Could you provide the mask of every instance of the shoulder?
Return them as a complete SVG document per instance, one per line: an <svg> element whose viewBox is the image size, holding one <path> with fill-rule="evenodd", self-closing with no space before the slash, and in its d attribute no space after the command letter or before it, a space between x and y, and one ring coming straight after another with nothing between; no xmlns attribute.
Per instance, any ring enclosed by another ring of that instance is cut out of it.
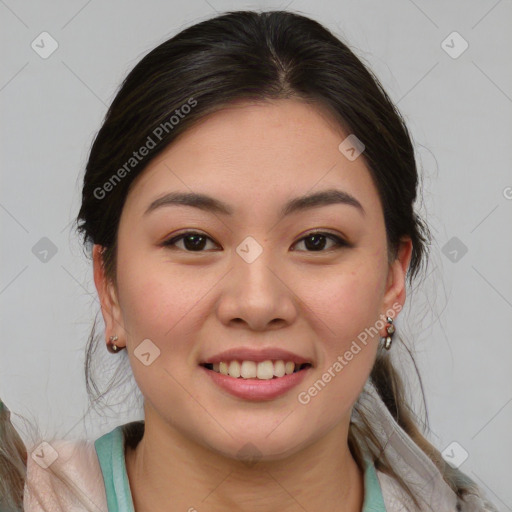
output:
<svg viewBox="0 0 512 512"><path fill-rule="evenodd" d="M421 449L393 418L371 382L367 382L360 398L366 416L373 426L374 432L381 446L385 447L380 451L374 450L372 460L384 456L397 476L407 485L418 502L420 507L415 505L412 499L396 478L376 468L376 472L385 505L386 511L433 512L497 512L496 508L488 500L484 492L480 489L472 494L467 494L461 499L448 484L440 471L430 458ZM354 421L359 421L357 414Z"/></svg>
<svg viewBox="0 0 512 512"><path fill-rule="evenodd" d="M444 482L426 479L417 482L416 495L420 503L420 509L415 505L411 499L399 484L396 479L381 471L377 470L376 472L381 488L383 498L387 512L402 511L406 510L411 511L462 512L498 512L494 505L478 494L470 494L466 495L462 498L458 497L452 489Z"/></svg>
<svg viewBox="0 0 512 512"><path fill-rule="evenodd" d="M66 440L40 441L27 448L27 470L23 501L25 512L108 512L109 506L108 493L112 502L113 496L129 506L130 494L124 463L124 447L136 445L144 432L144 421L137 421L120 425L95 440L86 440L70 441ZM122 479L122 486L117 480ZM122 496L116 496L119 491Z"/></svg>
<svg viewBox="0 0 512 512"><path fill-rule="evenodd" d="M103 477L93 441L83 440L76 441L56 440L49 442L42 441L28 449L26 481L23 500L25 512L83 512L87 511L108 512Z"/></svg>
<svg viewBox="0 0 512 512"><path fill-rule="evenodd" d="M421 508L417 507L411 498L395 478L377 469L376 473L381 489L384 502L386 507L386 511L390 512L407 510L417 512L425 510L443 512L454 512L459 510L457 507L457 499L454 492L444 488L440 492L435 490L431 482L424 480L423 485L418 481L413 482L408 479L407 484L415 491L415 495L421 504Z"/></svg>

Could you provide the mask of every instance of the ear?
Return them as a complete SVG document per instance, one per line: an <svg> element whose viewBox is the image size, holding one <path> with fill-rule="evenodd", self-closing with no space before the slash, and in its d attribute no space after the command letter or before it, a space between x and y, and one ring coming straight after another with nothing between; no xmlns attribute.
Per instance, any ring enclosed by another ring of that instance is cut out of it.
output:
<svg viewBox="0 0 512 512"><path fill-rule="evenodd" d="M118 339L115 344L120 347L126 346L126 339L121 312L114 285L106 276L103 261L102 251L104 247L98 244L94 244L93 249L93 259L94 281L100 301L102 314L104 320L106 341L112 336L117 335Z"/></svg>
<svg viewBox="0 0 512 512"><path fill-rule="evenodd" d="M401 239L399 245L396 259L389 265L385 295L383 299L383 314L390 309L394 310L398 313L402 308L405 302L406 296L406 276L412 254L412 240L408 237Z"/></svg>

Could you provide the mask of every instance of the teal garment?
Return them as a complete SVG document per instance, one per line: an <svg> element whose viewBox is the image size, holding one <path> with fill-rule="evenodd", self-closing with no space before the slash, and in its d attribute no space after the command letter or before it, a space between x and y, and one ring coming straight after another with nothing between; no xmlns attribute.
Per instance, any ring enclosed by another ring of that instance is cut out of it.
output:
<svg viewBox="0 0 512 512"><path fill-rule="evenodd" d="M108 512L135 512L127 475L125 460L124 437L121 425L97 439L94 443L104 480L107 502Z"/></svg>
<svg viewBox="0 0 512 512"><path fill-rule="evenodd" d="M365 466L364 477L364 498L362 512L386 512L386 509L381 488L374 466L373 462L365 458L364 461Z"/></svg>
<svg viewBox="0 0 512 512"><path fill-rule="evenodd" d="M125 451L123 430L123 424L97 439L94 444L103 476L109 512L135 512L125 464ZM374 466L369 459L365 459L364 484L364 499L362 512L385 512L386 510L380 485Z"/></svg>

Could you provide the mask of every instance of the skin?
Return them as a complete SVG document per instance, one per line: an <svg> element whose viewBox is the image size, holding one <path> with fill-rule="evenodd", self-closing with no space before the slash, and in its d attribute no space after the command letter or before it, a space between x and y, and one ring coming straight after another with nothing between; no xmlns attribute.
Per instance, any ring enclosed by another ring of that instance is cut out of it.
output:
<svg viewBox="0 0 512 512"><path fill-rule="evenodd" d="M383 328L306 406L297 401L297 392L307 390L350 346L357 336L395 305L405 302L405 278L413 247L409 238L402 241L396 260L388 263L385 226L381 203L363 157L350 161L337 148L347 135L318 108L293 99L261 103L238 103L211 115L179 137L134 182L123 209L118 232L117 288L104 276L99 245L93 246L94 277L101 303L106 337L118 335L117 345L127 349L134 376L144 397L145 435L135 450L126 449L127 472L137 512L170 510L225 511L360 511L363 503L363 475L346 444L351 410L372 369ZM302 385L271 401L249 401L233 397L214 385L198 364L201 359L238 346L283 348L310 358L315 366ZM277 214L288 199L333 187L353 194L363 206L366 214L347 204L325 205L281 218ZM170 191L206 193L229 204L236 212L231 216L208 212L189 206L166 206L143 216L151 201ZM327 237L322 251L315 251L302 240L311 230L318 230L342 237L354 246L339 248ZM188 230L198 231L209 237L201 253L189 249L182 238L172 249L161 243ZM234 250L250 234L264 249L255 262L247 263ZM160 355L146 367L133 352L147 338L160 349ZM257 448L258 464L247 464L236 455L248 442Z"/></svg>

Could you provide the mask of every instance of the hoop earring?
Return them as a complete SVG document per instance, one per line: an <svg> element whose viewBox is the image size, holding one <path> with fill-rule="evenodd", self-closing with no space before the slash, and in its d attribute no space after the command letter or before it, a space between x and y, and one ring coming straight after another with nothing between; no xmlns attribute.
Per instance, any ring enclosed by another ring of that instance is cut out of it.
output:
<svg viewBox="0 0 512 512"><path fill-rule="evenodd" d="M386 318L388 324L386 328L387 335L386 336L381 338L381 341L385 350L390 350L392 343L392 339L393 335L395 332L395 328L393 324L393 320L390 316Z"/></svg>
<svg viewBox="0 0 512 512"><path fill-rule="evenodd" d="M125 347L120 347L115 344L114 342L118 340L118 336L114 335L115 336L110 336L109 340L107 343L107 348L109 352L114 353L118 353Z"/></svg>

